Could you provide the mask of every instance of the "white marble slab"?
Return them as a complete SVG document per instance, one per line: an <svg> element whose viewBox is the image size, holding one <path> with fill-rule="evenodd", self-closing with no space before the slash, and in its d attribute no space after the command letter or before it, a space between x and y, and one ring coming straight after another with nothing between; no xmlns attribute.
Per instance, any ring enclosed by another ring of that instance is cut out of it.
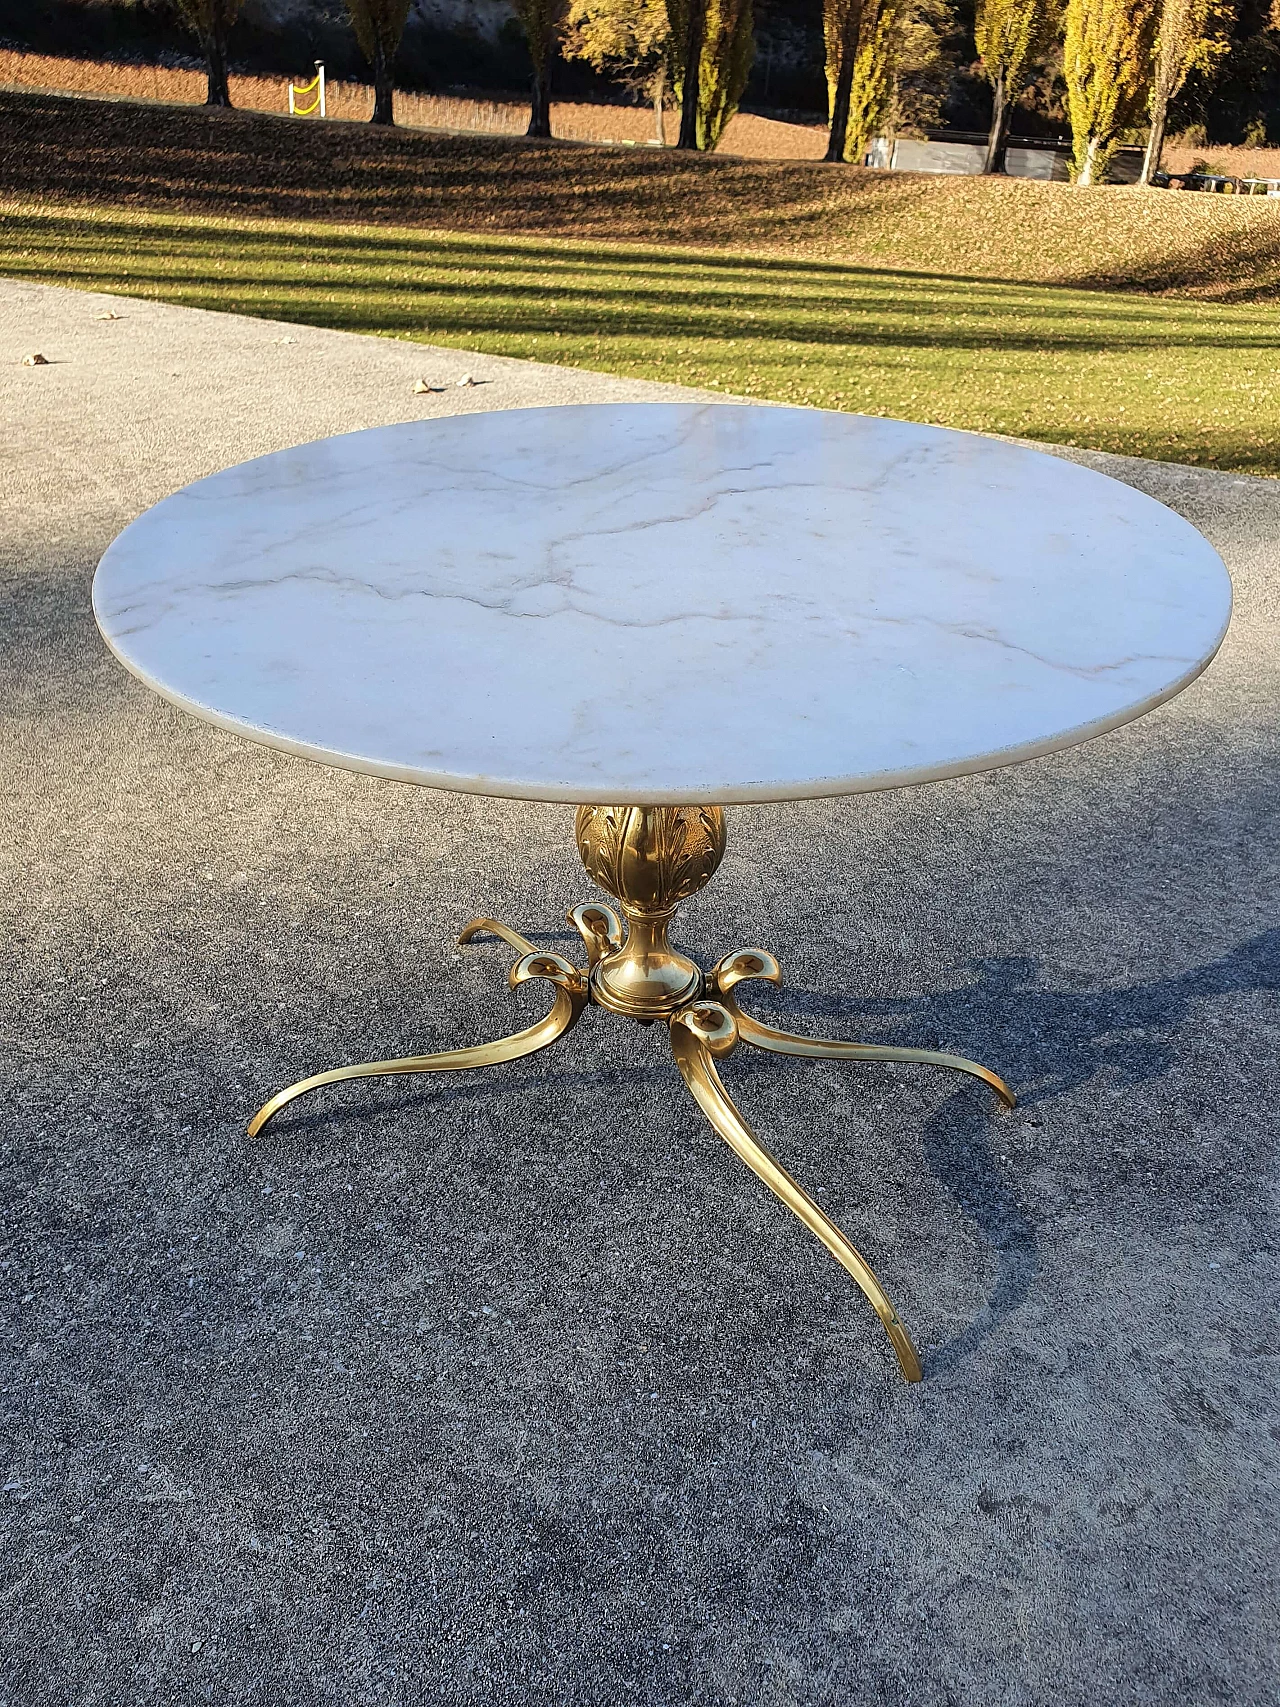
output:
<svg viewBox="0 0 1280 1707"><path fill-rule="evenodd" d="M1072 463L972 435L846 414L727 405L635 404L499 412L381 428L301 446L199 481L142 515L107 550L94 581L95 614L111 648L132 671L174 703L252 739L333 764L448 789L573 803L751 802L877 789L996 767L1071 745L1142 714L1192 681L1217 650L1230 614L1230 583L1217 554L1191 526L1150 498Z"/></svg>

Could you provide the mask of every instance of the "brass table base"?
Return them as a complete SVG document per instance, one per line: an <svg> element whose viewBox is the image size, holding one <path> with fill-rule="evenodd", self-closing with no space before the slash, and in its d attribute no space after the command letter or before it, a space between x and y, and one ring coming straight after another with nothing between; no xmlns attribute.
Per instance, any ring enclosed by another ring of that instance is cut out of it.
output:
<svg viewBox="0 0 1280 1707"><path fill-rule="evenodd" d="M573 1026L590 1003L648 1024L661 1019L668 1025L676 1064L693 1097L720 1136L829 1251L865 1294L886 1329L905 1379L919 1382L922 1371L917 1350L869 1264L818 1204L762 1146L726 1092L715 1066L741 1043L772 1053L809 1058L932 1064L969 1074L989 1084L1007 1107L1014 1107L1014 1093L993 1071L957 1055L936 1051L807 1038L770 1027L742 1011L735 994L738 985L754 979L780 982L779 963L766 951L748 948L726 956L708 973L670 946L667 929L677 906L711 879L724 852L723 812L713 807L579 807L575 830L580 854L591 878L619 900L625 922L607 905L586 902L566 915L584 940L587 966L581 969L559 954L541 951L514 930L491 918L474 918L459 935L460 944L486 933L499 937L521 955L508 975L512 989L532 980L546 980L556 992L550 1013L525 1030L488 1043L436 1054L365 1063L319 1073L279 1092L256 1113L247 1130L255 1137L275 1114L305 1092L358 1077L457 1070L495 1065L545 1049Z"/></svg>

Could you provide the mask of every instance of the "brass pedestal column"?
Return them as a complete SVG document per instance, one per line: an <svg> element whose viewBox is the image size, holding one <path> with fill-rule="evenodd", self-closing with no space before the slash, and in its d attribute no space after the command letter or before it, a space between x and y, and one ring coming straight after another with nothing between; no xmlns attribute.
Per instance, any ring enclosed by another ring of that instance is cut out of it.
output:
<svg viewBox="0 0 1280 1707"><path fill-rule="evenodd" d="M704 990L704 975L696 963L670 946L667 928L680 903L701 889L717 870L725 849L724 817L719 808L581 806L576 812L576 841L584 866L595 883L618 900L627 927L624 940L610 909L586 909L606 921L603 932L593 929L587 947L609 945L590 966L592 1000L613 1011L646 1022L671 1016Z"/></svg>
<svg viewBox="0 0 1280 1707"><path fill-rule="evenodd" d="M779 963L765 950L745 949L726 956L708 973L669 944L668 928L679 904L707 884L721 862L725 845L724 813L717 807L581 806L576 815L576 840L583 863L593 881L618 901L622 916L603 903L581 903L567 914L583 940L588 965L581 969L560 954L537 950L527 939L495 919L475 918L460 933L461 944L483 934L497 935L521 955L509 973L510 986L545 979L555 991L552 1010L537 1024L497 1041L437 1054L366 1063L322 1072L279 1092L255 1115L248 1132L255 1137L278 1111L302 1093L351 1078L489 1066L537 1052L571 1029L589 1003L646 1024L666 1020L678 1070L707 1119L736 1153L821 1242L861 1288L884 1325L906 1379L918 1382L922 1370L916 1349L868 1263L810 1195L764 1149L726 1092L716 1066L741 1043L772 1053L810 1058L927 1063L981 1078L1011 1108L1015 1095L997 1075L975 1062L944 1052L811 1038L778 1030L750 1017L737 1002L736 986L754 979L780 982Z"/></svg>

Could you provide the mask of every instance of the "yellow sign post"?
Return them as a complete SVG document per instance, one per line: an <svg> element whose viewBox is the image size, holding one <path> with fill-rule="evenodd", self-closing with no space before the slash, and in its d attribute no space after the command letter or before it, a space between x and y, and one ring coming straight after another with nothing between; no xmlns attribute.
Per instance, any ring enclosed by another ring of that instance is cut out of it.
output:
<svg viewBox="0 0 1280 1707"><path fill-rule="evenodd" d="M290 83L288 87L289 111L291 115L300 116L316 115L322 118L326 117L325 69L322 61L316 61L317 74L315 79L307 85L297 86ZM298 98L313 94L314 98L309 106L297 105Z"/></svg>

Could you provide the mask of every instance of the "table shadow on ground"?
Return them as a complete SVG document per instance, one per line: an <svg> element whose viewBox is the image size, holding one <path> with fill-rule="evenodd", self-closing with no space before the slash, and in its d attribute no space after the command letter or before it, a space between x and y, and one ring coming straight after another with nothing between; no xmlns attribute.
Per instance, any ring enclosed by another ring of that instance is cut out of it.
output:
<svg viewBox="0 0 1280 1707"><path fill-rule="evenodd" d="M1170 976L1113 989L1070 989L1043 984L1041 964L1031 956L992 957L971 962L975 981L960 988L920 996L855 999L790 988L783 999L769 1003L769 1019L785 1026L784 1000L809 1035L808 1017L841 1015L843 1036L853 1035L849 1025L870 1017L910 1021L890 1034L878 1027L863 1040L957 1050L984 1061L996 1050L998 1068L1018 1093L1020 1110L1028 1111L1080 1088L1103 1070L1117 1087L1128 1088L1160 1078L1175 1065L1178 1030L1193 1020L1196 1003L1233 994L1280 990L1280 928L1245 939L1219 958ZM922 1142L926 1164L992 1248L998 1271L990 1297L970 1325L924 1358L926 1378L948 1372L971 1355L1027 1298L1039 1267L1037 1236L986 1141L1000 1116L973 1085L958 1089L923 1125Z"/></svg>
<svg viewBox="0 0 1280 1707"><path fill-rule="evenodd" d="M811 1034L858 1035L868 1041L953 1049L994 1064L1018 1091L1020 1110L1029 1111L1080 1088L1103 1071L1117 1087L1128 1088L1160 1078L1175 1065L1179 1029L1193 1020L1196 1004L1237 993L1280 990L1280 928L1247 938L1216 959L1169 976L1109 989L1067 987L1046 982L1041 963L1032 956L986 957L969 962L972 980L953 989L908 996L848 997L789 986L776 995L758 986L751 994L761 1015ZM925 1356L925 1377L945 1374L970 1357L1027 1299L1040 1267L1036 1231L987 1141L1001 1117L981 1086L965 1083L922 1124L921 1143L926 1165L992 1250L997 1271L991 1294L968 1326ZM266 1138L284 1146L323 1126L333 1129L386 1114L440 1113L490 1098L525 1095L523 1086L485 1072L482 1076L439 1080L413 1087L380 1079L381 1094L344 1088L273 1122ZM569 1093L599 1090L602 1074L598 1071L566 1071L571 1037L551 1052L558 1090ZM668 1086L676 1070L630 1064L626 1084L645 1095ZM735 1054L735 1066L748 1081L771 1065L750 1050ZM529 941L571 949L576 934L562 929L528 933Z"/></svg>

